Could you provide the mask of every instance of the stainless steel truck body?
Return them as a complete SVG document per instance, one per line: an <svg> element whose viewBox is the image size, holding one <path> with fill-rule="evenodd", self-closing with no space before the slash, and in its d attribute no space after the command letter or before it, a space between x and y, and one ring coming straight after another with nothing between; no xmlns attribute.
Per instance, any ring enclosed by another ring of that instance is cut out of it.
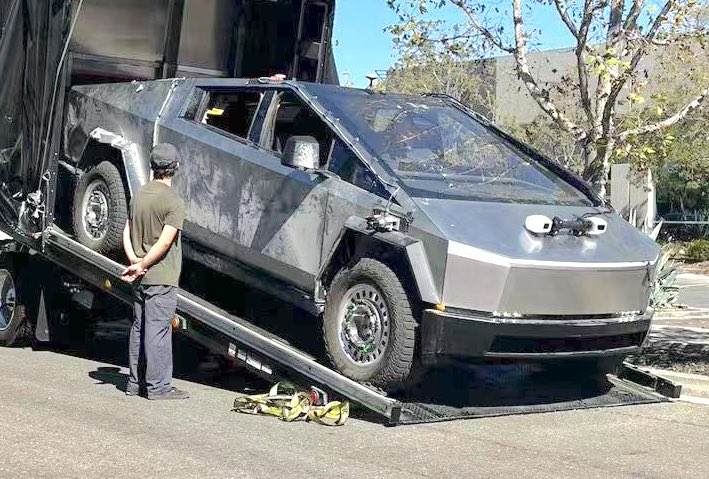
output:
<svg viewBox="0 0 709 479"><path fill-rule="evenodd" d="M411 97L321 84L261 79L182 79L73 87L69 97L64 140L66 165L80 178L74 191L73 224L80 242L105 254L118 249L125 208L135 190L150 179L148 156L151 145L158 141L176 144L182 156L182 169L173 183L187 203L188 217L183 236L188 256L211 268L269 291L322 317L324 338L332 363L346 376L390 389L406 382L419 365L490 358L536 360L583 359L603 370L642 346L653 314L648 304L658 252L657 244L613 212L580 179L526 147L451 98L433 96Z"/></svg>

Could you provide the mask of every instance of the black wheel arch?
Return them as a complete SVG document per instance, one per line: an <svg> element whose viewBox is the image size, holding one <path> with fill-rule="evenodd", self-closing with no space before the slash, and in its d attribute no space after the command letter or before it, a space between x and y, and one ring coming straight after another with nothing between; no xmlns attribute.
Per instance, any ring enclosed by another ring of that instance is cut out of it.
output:
<svg viewBox="0 0 709 479"><path fill-rule="evenodd" d="M77 180L81 174L104 161L108 161L116 167L121 175L126 196L130 199L131 192L121 150L118 149L108 144L101 143L93 139L89 139L77 165Z"/></svg>
<svg viewBox="0 0 709 479"><path fill-rule="evenodd" d="M317 277L318 291L316 299L323 302L327 289L338 272L344 267L351 264L361 258L377 259L391 268L400 278L408 292L420 303L436 304L440 301L441 293L435 282L421 241L400 232L374 232L367 229L365 219L352 217L347 222Z"/></svg>

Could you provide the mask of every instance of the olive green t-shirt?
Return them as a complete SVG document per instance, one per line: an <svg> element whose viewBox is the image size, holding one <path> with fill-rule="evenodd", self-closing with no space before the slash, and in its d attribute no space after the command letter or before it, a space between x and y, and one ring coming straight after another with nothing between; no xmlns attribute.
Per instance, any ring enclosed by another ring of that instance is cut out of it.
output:
<svg viewBox="0 0 709 479"><path fill-rule="evenodd" d="M169 225L178 229L178 235L165 256L149 268L140 283L144 285L165 285L178 286L182 263L181 233L186 214L184 201L178 196L172 188L162 182L152 181L141 187L132 201L130 212L130 232L134 251L139 258L143 258L159 238L165 225Z"/></svg>

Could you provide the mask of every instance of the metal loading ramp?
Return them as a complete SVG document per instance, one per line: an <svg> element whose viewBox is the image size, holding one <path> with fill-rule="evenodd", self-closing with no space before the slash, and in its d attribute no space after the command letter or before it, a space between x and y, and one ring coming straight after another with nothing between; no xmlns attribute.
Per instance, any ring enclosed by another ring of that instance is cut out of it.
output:
<svg viewBox="0 0 709 479"><path fill-rule="evenodd" d="M347 398L371 412L387 425L413 424L461 419L652 403L668 401L667 397L679 397L679 387L626 364L619 377L609 376L609 383L601 388L585 390L584 381L572 377L570 383L554 386L544 394L536 376L528 376L510 390L497 395L494 387L491 395L486 378L470 387L454 379L447 387L444 383L429 384L428 388L410 392L399 398L389 397L382 392L349 379L278 337L184 290L179 290L178 311L183 332L240 363L261 376L274 381L281 378L288 378L306 386L317 386L332 395ZM54 226L45 231L43 256L56 263L83 280L130 304L131 298L130 287L122 283L119 277L123 266L85 247ZM448 379L444 373L439 379Z"/></svg>

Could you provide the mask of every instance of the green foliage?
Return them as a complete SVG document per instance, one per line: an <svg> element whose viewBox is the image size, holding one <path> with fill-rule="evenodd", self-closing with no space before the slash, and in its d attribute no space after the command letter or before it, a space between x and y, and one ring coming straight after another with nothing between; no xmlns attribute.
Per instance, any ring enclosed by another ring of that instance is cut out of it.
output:
<svg viewBox="0 0 709 479"><path fill-rule="evenodd" d="M709 261L709 240L703 239L698 239L690 242L686 247L685 256L687 260L695 262L705 261Z"/></svg>
<svg viewBox="0 0 709 479"><path fill-rule="evenodd" d="M616 160L630 163L635 172L651 170L655 180L660 212L685 212L709 209L709 107L705 104L685 117L684 121L649 135L629 137L625 143L615 149ZM699 86L709 84L709 50L696 46L683 48L675 47L659 58L653 84L639 82L633 91L648 98L646 104L633 103L630 97L629 111L620 118L621 126L631 128L661 119L669 112L677 111L693 98Z"/></svg>
<svg viewBox="0 0 709 479"><path fill-rule="evenodd" d="M656 275L650 300L651 305L655 308L665 307L670 305L676 300L679 290L675 283L676 278L679 273L675 262L671 260L671 244L666 244L662 249L661 254L656 267Z"/></svg>
<svg viewBox="0 0 709 479"><path fill-rule="evenodd" d="M665 220L677 221L681 223L669 224L664 228L662 236L671 241L687 242L696 239L709 239L709 210L691 210L684 213L675 213L661 214Z"/></svg>
<svg viewBox="0 0 709 479"><path fill-rule="evenodd" d="M417 95L425 93L436 93L449 95L461 101L475 110L486 116L494 114L494 92L492 85L494 72L489 72L486 64L476 62L466 56L460 56L430 48L421 48L415 53L410 52L402 55L393 68L388 71L386 79L377 85L377 89L386 91Z"/></svg>
<svg viewBox="0 0 709 479"><path fill-rule="evenodd" d="M687 179L688 168L701 150L687 146L685 125L677 126L689 116L708 117L696 108L707 97L703 90L709 85L709 40L709 3L696 0L684 2L661 2L662 7L644 2L602 2L567 0L554 3L546 0L532 0L525 2L493 2L477 0L385 0L398 16L397 23L389 27L402 58L421 60L421 51L436 61L448 55L468 63L508 54L514 59L518 88L527 90L554 128L544 127L537 132L521 131L534 146L570 166L578 166L573 158L580 157L584 175L604 192L612 160L630 161L641 169L663 169L657 159L671 163L678 149L686 153L687 161L677 168L667 168L667 182L682 182L699 193L706 181ZM537 63L527 54L545 43L545 34L567 28L576 40L570 71L560 71ZM550 146L555 131L564 131L573 143L560 154ZM544 28L533 25L534 8L550 8L558 13L545 20ZM656 65L655 60L663 51L668 64ZM445 83L445 76L438 75L430 84Z"/></svg>

